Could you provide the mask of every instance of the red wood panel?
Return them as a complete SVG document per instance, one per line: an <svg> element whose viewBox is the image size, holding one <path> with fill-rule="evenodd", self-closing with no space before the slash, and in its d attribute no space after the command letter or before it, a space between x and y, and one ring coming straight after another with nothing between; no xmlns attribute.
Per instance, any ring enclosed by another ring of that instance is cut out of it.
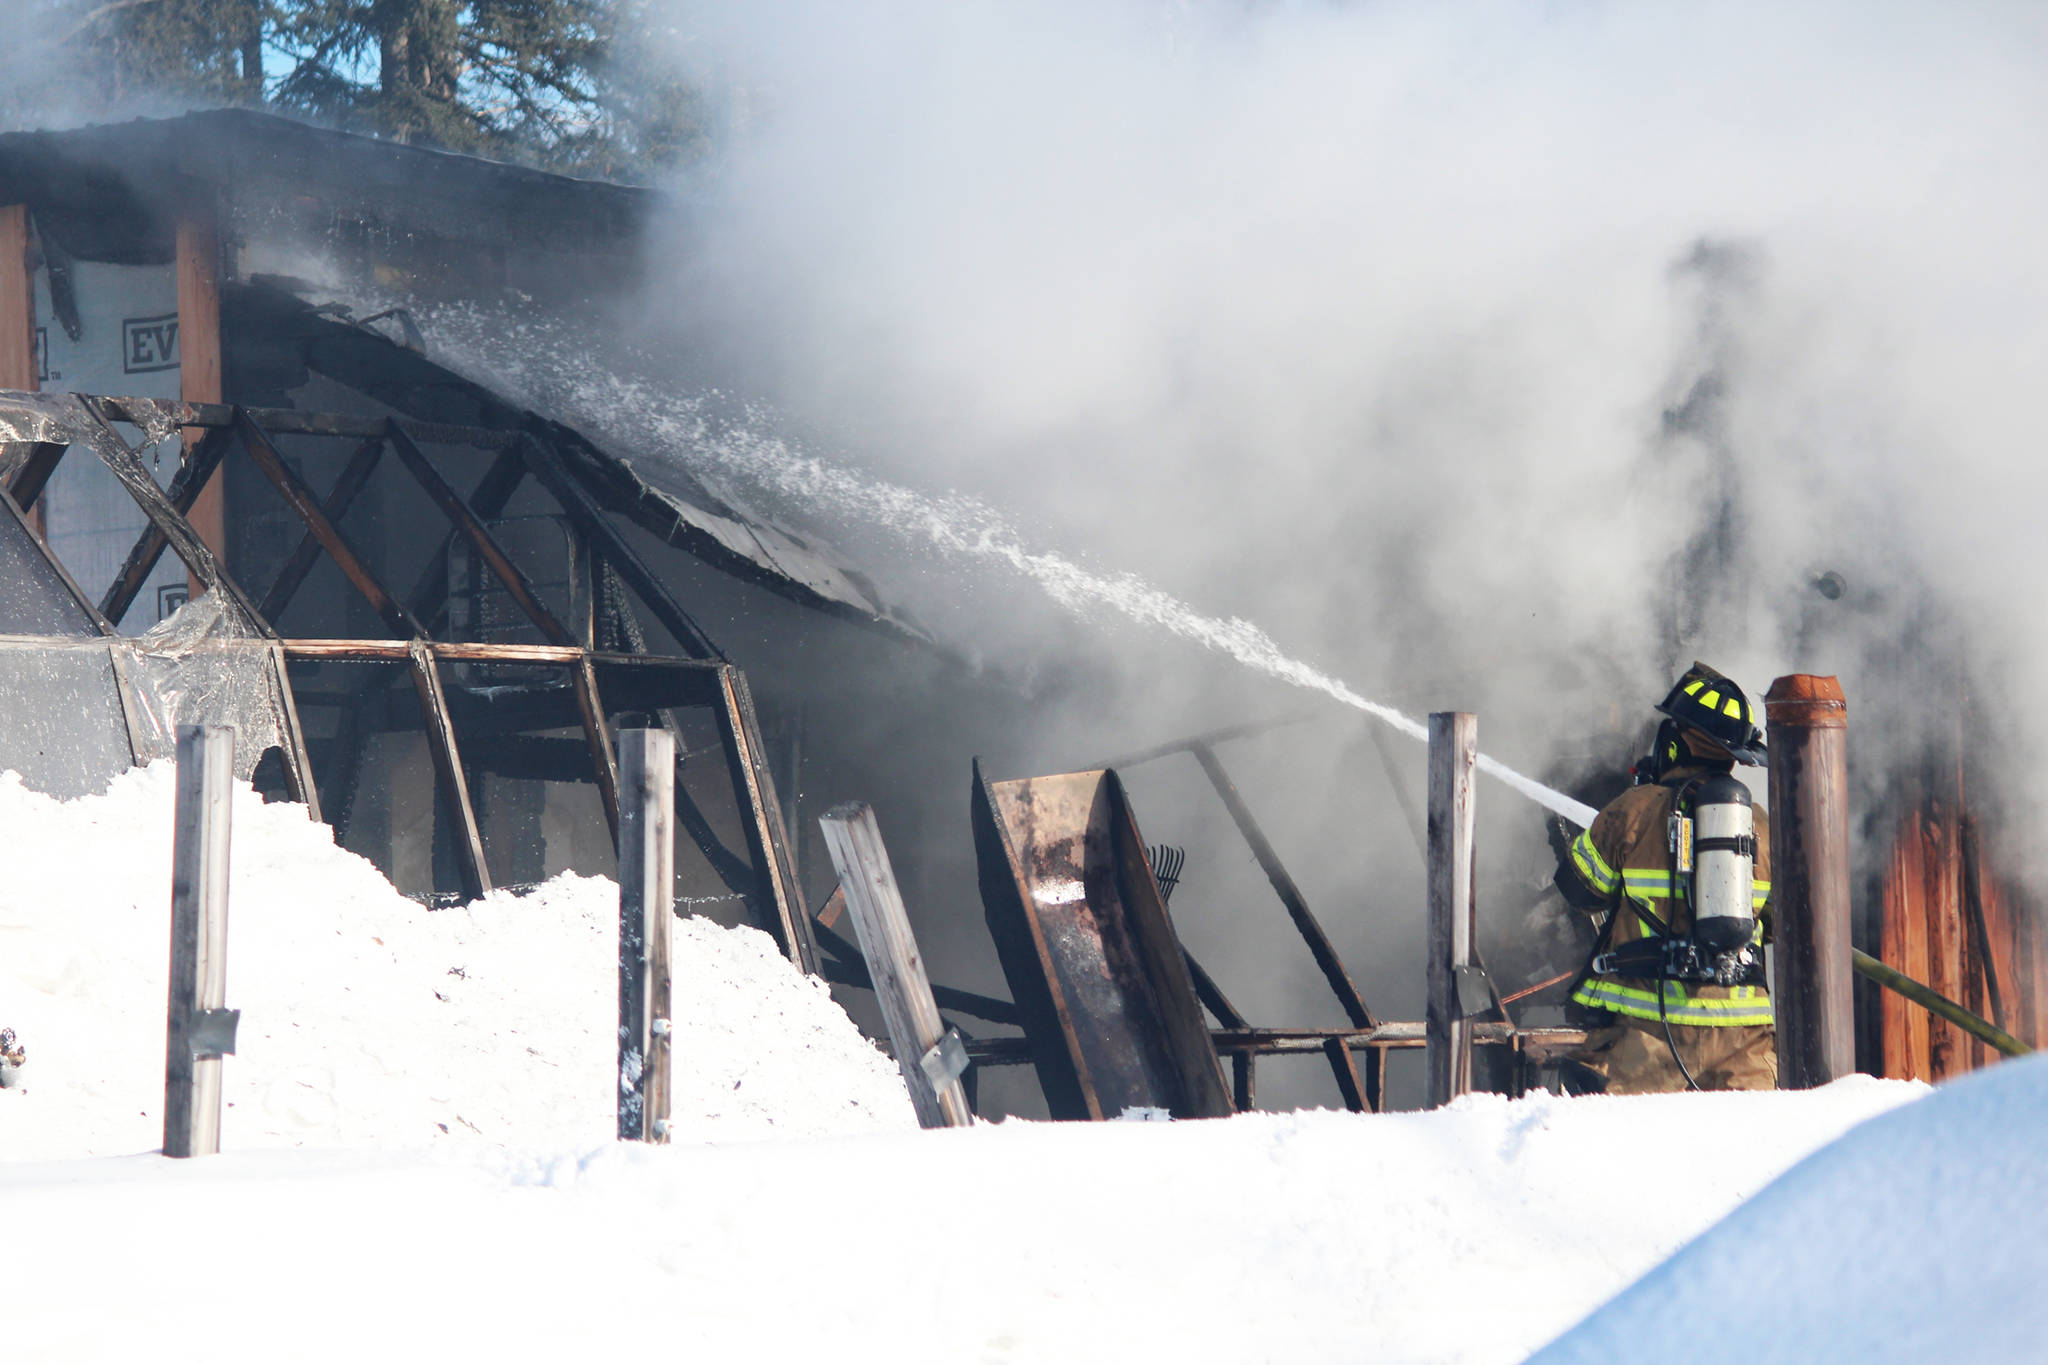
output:
<svg viewBox="0 0 2048 1365"><path fill-rule="evenodd" d="M1916 805L1901 816L1894 835L1883 882L1881 939L1878 956L1886 963L1916 979L1927 979L1927 928L1924 868L1927 850L1921 835L1921 813ZM1923 1010L1888 990L1880 994L1883 1076L1896 1079L1931 1079L1929 1052L1929 1017Z"/></svg>

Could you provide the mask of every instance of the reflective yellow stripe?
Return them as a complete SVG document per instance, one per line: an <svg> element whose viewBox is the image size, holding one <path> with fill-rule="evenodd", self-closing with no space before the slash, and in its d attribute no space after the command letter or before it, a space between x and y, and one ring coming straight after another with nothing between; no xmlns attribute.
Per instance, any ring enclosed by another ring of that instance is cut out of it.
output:
<svg viewBox="0 0 2048 1365"><path fill-rule="evenodd" d="M1618 1014L1652 1021L1667 1017L1670 1022L1699 1026L1753 1026L1773 1023L1771 1000L1758 986L1733 987L1729 998L1691 997L1682 982L1663 981L1664 1007L1661 1017L1657 991L1625 984L1617 979L1593 977L1582 983L1572 996L1575 1002L1589 1007L1606 1009Z"/></svg>
<svg viewBox="0 0 2048 1365"><path fill-rule="evenodd" d="M1752 898L1753 906L1760 909L1768 900L1772 886L1768 881L1752 880Z"/></svg>
<svg viewBox="0 0 2048 1365"><path fill-rule="evenodd" d="M1684 690L1687 696L1696 696L1700 691L1704 685L1704 679L1696 679L1687 685Z"/></svg>
<svg viewBox="0 0 2048 1365"><path fill-rule="evenodd" d="M1658 870L1625 869L1622 875L1629 894L1645 899L1669 898L1672 893L1670 872Z"/></svg>
<svg viewBox="0 0 2048 1365"><path fill-rule="evenodd" d="M1586 882L1596 893L1605 896L1613 892L1618 882L1616 874L1601 856L1591 839L1589 831L1582 831L1573 841L1570 852L1576 868Z"/></svg>
<svg viewBox="0 0 2048 1365"><path fill-rule="evenodd" d="M1723 714L1733 718L1742 719L1742 713L1739 701L1733 697L1729 697L1723 707Z"/></svg>

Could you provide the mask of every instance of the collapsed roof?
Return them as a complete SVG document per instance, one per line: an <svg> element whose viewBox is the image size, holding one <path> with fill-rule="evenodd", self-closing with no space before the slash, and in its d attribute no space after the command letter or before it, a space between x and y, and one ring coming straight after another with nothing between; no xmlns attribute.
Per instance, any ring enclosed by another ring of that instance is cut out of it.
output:
<svg viewBox="0 0 2048 1365"><path fill-rule="evenodd" d="M504 164L325 130L247 110L215 110L168 119L0 136L0 204L27 204L47 260L161 265L174 259L177 216L200 201L245 260L262 260L266 248L312 241L336 255L339 271L437 298L481 297L510 289L571 310L631 290L643 231L656 213L673 216L677 205L653 191L565 177ZM309 373L326 376L417 420L511 431L542 431L601 506L722 571L815 609L919 639L929 638L884 601L873 583L821 541L735 504L675 461L634 461L541 414L518 407L350 316L346 308L300 298L288 281L254 274L237 282L230 273L221 290L222 331L229 375L274 392ZM13 478L40 437L19 403L0 417L0 477ZM61 316L66 306L61 269L51 271L53 303Z"/></svg>

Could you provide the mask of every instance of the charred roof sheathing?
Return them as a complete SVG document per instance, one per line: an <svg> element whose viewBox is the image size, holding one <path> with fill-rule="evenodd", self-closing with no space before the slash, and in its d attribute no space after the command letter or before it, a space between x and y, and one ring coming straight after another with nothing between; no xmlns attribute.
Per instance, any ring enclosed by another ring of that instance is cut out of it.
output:
<svg viewBox="0 0 2048 1365"><path fill-rule="evenodd" d="M471 244L595 256L631 255L650 217L676 212L675 201L652 190L566 177L488 160L328 130L253 111L227 108L156 120L0 135L0 184L9 202L26 202L73 257L136 264L172 260L174 226L165 210L199 192L217 195L216 205L243 214L308 211Z"/></svg>
<svg viewBox="0 0 2048 1365"><path fill-rule="evenodd" d="M674 215L676 203L655 191L561 176L491 161L327 130L248 110L214 110L167 119L0 135L0 203L27 203L43 230L74 258L130 264L168 263L175 256L175 210L198 196L242 227L276 221L362 227L423 246L627 262L636 257L645 225L657 214ZM505 427L541 425L602 506L723 571L811 607L927 642L931 638L884 603L872 582L823 544L736 505L674 460L633 462L606 451L580 433L515 405L373 331L278 288L244 282L223 288L224 340L230 352L266 352L259 365L284 360L331 376L415 418Z"/></svg>

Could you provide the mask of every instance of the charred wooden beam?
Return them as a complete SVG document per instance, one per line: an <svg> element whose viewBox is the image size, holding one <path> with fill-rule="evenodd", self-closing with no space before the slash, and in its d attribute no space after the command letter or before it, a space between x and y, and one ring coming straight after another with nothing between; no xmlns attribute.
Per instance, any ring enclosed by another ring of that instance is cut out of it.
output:
<svg viewBox="0 0 2048 1365"><path fill-rule="evenodd" d="M1369 1029L1212 1029L1212 1043L1220 1054L1290 1055L1324 1052L1333 1037L1353 1051L1366 1050L1370 1059L1387 1049L1416 1050L1426 1046L1426 1025L1421 1021L1387 1021ZM1559 1059L1584 1046L1587 1036L1584 1030L1565 1028L1512 1028L1496 1023L1474 1024L1472 1037L1476 1046L1495 1047L1518 1046L1532 1061L1540 1063ZM968 1053L979 1065L1028 1065L1036 1058L1028 1038L971 1039ZM1370 1094L1377 1095L1378 1082L1369 1059L1366 1078Z"/></svg>
<svg viewBox="0 0 2048 1365"><path fill-rule="evenodd" d="M543 604L531 581L490 534L482 519L454 487L447 482L398 423L390 426L390 441L399 458L434 503L450 521L455 530L501 582L512 599L547 640L558 645L577 645L576 639Z"/></svg>
<svg viewBox="0 0 2048 1365"><path fill-rule="evenodd" d="M1197 996L1224 1027L1231 1028L1247 1027L1247 1021L1228 999L1211 976L1187 948L1183 944L1182 951Z"/></svg>
<svg viewBox="0 0 2048 1365"><path fill-rule="evenodd" d="M366 486L380 460L384 447L383 438L374 436L365 439L351 456L320 506L329 522L338 524ZM321 552L320 538L308 529L279 571L259 605L267 619L276 620L310 573Z"/></svg>
<svg viewBox="0 0 2048 1365"><path fill-rule="evenodd" d="M615 757L594 669L587 655L572 668L572 681L591 762L608 826L616 849L620 847L620 771ZM676 786L673 756L675 750L672 736L663 731L670 759L669 786ZM674 805L672 795L667 804L672 822Z"/></svg>
<svg viewBox="0 0 2048 1365"><path fill-rule="evenodd" d="M270 480L322 547L390 629L401 635L424 639L428 633L410 611L387 590L337 525L326 515L312 489L285 462L267 433L245 412L238 417L237 428L247 451L262 473Z"/></svg>
<svg viewBox="0 0 2048 1365"><path fill-rule="evenodd" d="M500 453L470 495L469 504L479 516L487 519L499 516L526 475L525 461L515 448ZM407 600L415 616L424 623L434 623L445 609L449 592L447 553L456 538L452 529L428 561Z"/></svg>
<svg viewBox="0 0 2048 1365"><path fill-rule="evenodd" d="M215 554L168 498L134 451L112 427L102 406L93 398L81 397L78 404L89 420L79 435L115 476L204 590L219 594L245 631L275 639L275 633L250 599L224 570ZM194 498L203 481L197 478L196 460L187 463L193 467L192 494ZM119 619L108 611L109 620Z"/></svg>
<svg viewBox="0 0 2048 1365"><path fill-rule="evenodd" d="M464 882L464 892L473 900L492 890L479 829L435 657L424 641L415 641L409 652L412 679L421 707L428 742L443 800L456 834L456 860Z"/></svg>
<svg viewBox="0 0 2048 1365"><path fill-rule="evenodd" d="M12 519L58 578L68 594L88 620L101 635L110 636L115 633L112 625L86 595L48 546L45 540L26 513L4 489L0 489L0 513Z"/></svg>
<svg viewBox="0 0 2048 1365"><path fill-rule="evenodd" d="M321 805L285 656L281 642L270 641L268 647L283 720L287 777L291 795L307 808L308 817L317 823L322 820Z"/></svg>
<svg viewBox="0 0 2048 1365"><path fill-rule="evenodd" d="M1207 748L1236 739L1247 738L1319 719L1319 712L1303 711L1263 721L1246 723L1214 730L1195 736L1171 741L1125 755L1116 759L1090 766L1120 769L1137 765L1199 748Z"/></svg>
<svg viewBox="0 0 2048 1365"><path fill-rule="evenodd" d="M1189 749L1202 767L1268 879L1348 1017L1358 1027L1368 1027L1376 1022L1322 927L1211 747L1197 742Z"/></svg>
<svg viewBox="0 0 2048 1365"><path fill-rule="evenodd" d="M32 511L42 490L68 448L67 444L52 442L37 442L30 446L27 456L11 478L7 490L24 512Z"/></svg>
<svg viewBox="0 0 2048 1365"><path fill-rule="evenodd" d="M724 655L668 591L665 585L644 563L590 495L563 464L558 453L530 434L520 446L531 472L546 487L587 540L592 543L685 651L695 657L724 659Z"/></svg>
<svg viewBox="0 0 2048 1365"><path fill-rule="evenodd" d="M1371 1112L1375 1105L1369 1101L1351 1049L1342 1038L1330 1038L1325 1041L1323 1050L1328 1058L1342 1099L1350 1112Z"/></svg>
<svg viewBox="0 0 2048 1365"><path fill-rule="evenodd" d="M873 990L873 983L858 946L828 925L814 921L814 931L822 950L820 975L827 981L864 990ZM932 987L935 1000L943 1011L971 1016L992 1023L1015 1025L1021 1021L1016 1006L1007 1000L934 983Z"/></svg>
<svg viewBox="0 0 2048 1365"><path fill-rule="evenodd" d="M757 875L756 913L763 927L775 937L786 955L808 975L817 975L817 952L811 933L811 920L804 907L750 691L742 671L727 664L719 670L720 698L717 713L736 795L740 798L751 858Z"/></svg>
<svg viewBox="0 0 2048 1365"><path fill-rule="evenodd" d="M517 443L520 433L510 430L397 418L311 412L293 409L248 408L244 411L266 431L281 434L360 439L384 435L388 422L395 421L416 441L426 444L463 445L486 449L508 449ZM237 407L224 403L178 401L115 396L101 398L113 420L143 424L157 420L184 427L225 429L234 427Z"/></svg>
<svg viewBox="0 0 2048 1365"><path fill-rule="evenodd" d="M100 609L109 620L119 625L170 542L153 519L139 537L103 598ZM195 446L187 450L164 496L170 505L182 516L190 507L227 452L234 438L231 430L212 430Z"/></svg>

